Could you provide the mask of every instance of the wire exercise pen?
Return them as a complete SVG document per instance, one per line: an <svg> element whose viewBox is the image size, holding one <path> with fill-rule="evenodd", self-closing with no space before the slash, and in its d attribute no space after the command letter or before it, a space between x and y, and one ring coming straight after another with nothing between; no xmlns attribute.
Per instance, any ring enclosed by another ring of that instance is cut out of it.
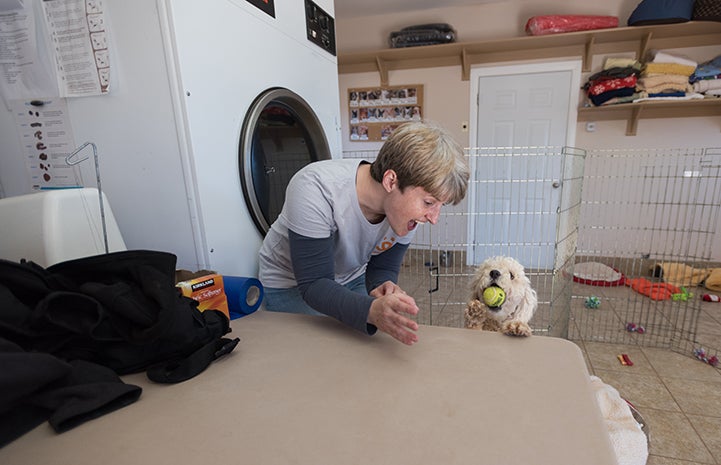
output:
<svg viewBox="0 0 721 465"><path fill-rule="evenodd" d="M712 267L713 240L721 208L721 149L585 150L563 147L467 148L472 175L466 200L458 205L444 207L437 225L421 225L405 258L399 280L401 286L415 298L423 312L416 317L421 324L463 327L463 313L470 293L469 284L476 267L486 257L505 254L521 261L538 295L539 307L531 323L534 333L578 340L636 344L670 349L687 355L702 347L708 355L719 353L719 335L707 334L698 325L702 287L682 286L687 296L656 301L626 285L587 285L574 278L575 265L596 262L621 273L626 280L645 279L653 284L665 282L659 275L660 264L679 263L702 270ZM344 158L360 158L372 161L376 152L344 152ZM586 306L588 297L598 298L598 309ZM628 331L628 323L643 327L645 331Z"/></svg>
<svg viewBox="0 0 721 465"><path fill-rule="evenodd" d="M719 353L719 335L708 334L700 324L702 294L711 292L702 286L706 270L720 266L712 261L715 235L721 208L721 148L677 149L605 150L591 151L587 154L577 256L577 262L592 261L604 264L622 273L626 285L592 288L578 285L572 312L576 331L570 336L583 340L620 343L629 343L670 349L688 355L701 348L711 356ZM593 293L601 298L601 306L590 312L580 303ZM672 276L663 272L682 268L683 273ZM653 290L669 290L664 294L656 294ZM643 332L633 331L634 326L643 328Z"/></svg>

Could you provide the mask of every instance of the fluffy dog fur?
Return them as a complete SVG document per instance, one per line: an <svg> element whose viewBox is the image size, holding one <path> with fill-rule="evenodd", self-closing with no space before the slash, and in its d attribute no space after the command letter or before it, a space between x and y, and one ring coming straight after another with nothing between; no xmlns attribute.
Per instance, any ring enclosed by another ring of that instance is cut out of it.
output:
<svg viewBox="0 0 721 465"><path fill-rule="evenodd" d="M480 264L476 271L471 284L471 299L468 303L465 312L465 328L490 331L499 331L508 335L528 337L533 332L528 323L537 308L537 295L524 271L524 267L514 259L509 257L492 257ZM483 291L491 285L495 285L503 289L506 295L506 299L500 307L490 308L483 302Z"/></svg>

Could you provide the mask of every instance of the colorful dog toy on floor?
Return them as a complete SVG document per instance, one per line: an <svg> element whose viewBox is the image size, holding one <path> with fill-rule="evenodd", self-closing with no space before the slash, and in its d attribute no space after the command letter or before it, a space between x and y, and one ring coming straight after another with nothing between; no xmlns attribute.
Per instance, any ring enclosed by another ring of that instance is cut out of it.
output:
<svg viewBox="0 0 721 465"><path fill-rule="evenodd" d="M586 298L585 302L585 306L586 308L595 309L600 307L601 302L599 298L595 296L591 296Z"/></svg>
<svg viewBox="0 0 721 465"><path fill-rule="evenodd" d="M643 334L646 332L644 327L640 325L635 325L637 324L631 322L626 324L626 330L629 332L636 332L639 334Z"/></svg>
<svg viewBox="0 0 721 465"><path fill-rule="evenodd" d="M673 301L683 301L683 302L687 301L691 298L693 298L694 294L689 292L686 288L682 287L680 288L682 292L672 294L672 297L671 295Z"/></svg>
<svg viewBox="0 0 721 465"><path fill-rule="evenodd" d="M717 356L715 355L708 357L704 349L700 348L694 350L694 354L696 358L714 367L718 367L719 360Z"/></svg>
<svg viewBox="0 0 721 465"><path fill-rule="evenodd" d="M702 297L703 302L704 301L711 302L720 302L721 300L718 295L710 294L704 294Z"/></svg>

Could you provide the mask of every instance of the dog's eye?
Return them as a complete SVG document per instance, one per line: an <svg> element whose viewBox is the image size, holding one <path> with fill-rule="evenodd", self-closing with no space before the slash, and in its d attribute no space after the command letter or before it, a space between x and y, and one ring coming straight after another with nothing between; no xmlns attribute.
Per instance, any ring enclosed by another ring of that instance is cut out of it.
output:
<svg viewBox="0 0 721 465"><path fill-rule="evenodd" d="M510 273L510 279L513 280L515 279L515 277L513 273Z"/></svg>

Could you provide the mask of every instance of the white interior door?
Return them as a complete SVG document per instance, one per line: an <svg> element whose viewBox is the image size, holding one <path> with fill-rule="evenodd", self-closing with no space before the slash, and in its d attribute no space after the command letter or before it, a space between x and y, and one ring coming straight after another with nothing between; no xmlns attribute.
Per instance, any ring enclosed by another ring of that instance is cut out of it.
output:
<svg viewBox="0 0 721 465"><path fill-rule="evenodd" d="M471 72L471 146L479 149L472 151L472 167L476 182L472 183L469 198L469 231L468 264L477 265L487 257L495 255L512 255L527 267L552 269L554 264L554 247L557 215L555 213L560 201L562 158L562 146L573 146L574 142L581 67L580 61L558 62L476 68Z"/></svg>

